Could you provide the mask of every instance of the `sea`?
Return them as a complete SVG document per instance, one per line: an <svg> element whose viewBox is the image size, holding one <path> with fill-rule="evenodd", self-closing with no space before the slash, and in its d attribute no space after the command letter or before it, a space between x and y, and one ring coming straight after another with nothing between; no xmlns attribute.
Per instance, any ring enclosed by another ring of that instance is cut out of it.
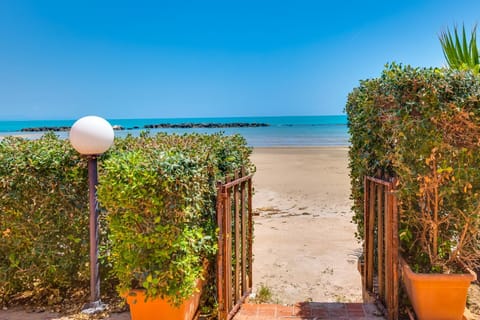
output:
<svg viewBox="0 0 480 320"><path fill-rule="evenodd" d="M166 123L174 124L191 123L231 123L235 122L250 123L265 123L270 126L263 127L215 128L202 128L186 129L182 128L154 129L148 129L150 133L165 132L171 134L200 133L212 134L218 132L222 132L227 135L240 134L246 138L248 145L255 147L286 147L297 146L301 147L318 146L349 146L349 139L346 115L331 115L327 116L287 116L265 117L240 117L218 118L179 118L157 119L107 119L112 126L121 126L127 130L115 130L116 137L122 137L128 134L138 135L147 129L140 129L147 125L152 125ZM20 131L24 128L72 126L75 120L33 120L31 121L0 121L0 136L15 135L24 135L30 137L37 137L41 134ZM58 135L64 138L68 138L68 132L57 132Z"/></svg>

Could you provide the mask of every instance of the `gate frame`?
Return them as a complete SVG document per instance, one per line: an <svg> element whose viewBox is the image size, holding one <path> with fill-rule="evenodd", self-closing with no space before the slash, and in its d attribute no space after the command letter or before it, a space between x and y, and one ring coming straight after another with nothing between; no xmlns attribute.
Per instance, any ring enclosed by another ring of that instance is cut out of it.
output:
<svg viewBox="0 0 480 320"><path fill-rule="evenodd" d="M217 182L217 222L219 230L218 234L217 279L218 317L219 320L229 320L233 318L252 291L252 269L253 220L252 201L253 189L252 180L253 174L245 175L245 168L236 173L232 182L228 177L225 182ZM235 248L235 267L232 272L232 243L233 239ZM234 231L235 239L232 238L232 228ZM241 256L241 260L236 258Z"/></svg>

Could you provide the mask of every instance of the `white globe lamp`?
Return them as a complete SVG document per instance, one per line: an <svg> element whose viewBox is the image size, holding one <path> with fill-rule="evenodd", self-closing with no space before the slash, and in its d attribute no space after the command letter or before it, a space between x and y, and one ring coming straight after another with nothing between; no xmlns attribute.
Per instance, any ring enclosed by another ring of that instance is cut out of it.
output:
<svg viewBox="0 0 480 320"><path fill-rule="evenodd" d="M114 139L114 131L109 122L102 118L97 116L86 116L76 121L73 125L70 131L70 141L72 145L80 154L87 155L99 155L108 150L113 143Z"/></svg>

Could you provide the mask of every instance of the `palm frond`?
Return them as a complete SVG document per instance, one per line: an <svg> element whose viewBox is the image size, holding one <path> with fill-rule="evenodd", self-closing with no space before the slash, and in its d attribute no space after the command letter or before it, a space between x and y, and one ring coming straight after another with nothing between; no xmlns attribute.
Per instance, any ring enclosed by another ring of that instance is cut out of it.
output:
<svg viewBox="0 0 480 320"><path fill-rule="evenodd" d="M441 32L439 39L441 44L444 56L449 67L453 69L460 69L462 70L467 69L478 73L479 65L480 64L478 50L476 40L476 25L472 30L469 41L467 38L467 34L463 25L461 34L460 36L457 28L455 25L453 33L448 29L445 31Z"/></svg>

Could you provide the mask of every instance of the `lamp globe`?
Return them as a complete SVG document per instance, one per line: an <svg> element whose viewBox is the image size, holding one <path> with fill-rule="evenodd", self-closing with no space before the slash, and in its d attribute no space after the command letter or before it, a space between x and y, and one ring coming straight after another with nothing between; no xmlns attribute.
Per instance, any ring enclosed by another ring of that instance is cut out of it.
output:
<svg viewBox="0 0 480 320"><path fill-rule="evenodd" d="M109 122L102 118L97 116L87 116L77 120L73 125L70 131L69 138L72 145L80 154L87 155L99 155L105 152L113 144L114 138L114 131Z"/></svg>

